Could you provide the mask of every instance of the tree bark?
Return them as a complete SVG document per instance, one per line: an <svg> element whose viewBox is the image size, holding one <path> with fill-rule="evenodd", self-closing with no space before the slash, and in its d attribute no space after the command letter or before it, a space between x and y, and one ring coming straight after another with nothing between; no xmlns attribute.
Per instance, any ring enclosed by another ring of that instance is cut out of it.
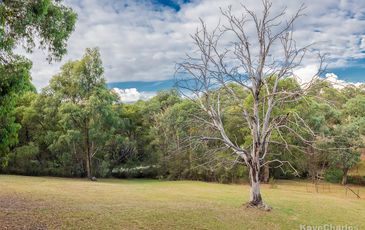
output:
<svg viewBox="0 0 365 230"><path fill-rule="evenodd" d="M347 181L348 169L346 168L344 169L343 170L342 185L346 185L347 183Z"/></svg>
<svg viewBox="0 0 365 230"><path fill-rule="evenodd" d="M253 162L249 164L250 174L250 183L251 187L250 194L250 198L249 205L252 206L259 206L263 205L263 202L260 190L260 179L259 181L260 168L258 164L254 162Z"/></svg>
<svg viewBox="0 0 365 230"><path fill-rule="evenodd" d="M87 178L91 179L92 175L91 177L91 169L90 171L91 167L89 159L89 157L90 156L86 155L87 160L86 158L86 164Z"/></svg>
<svg viewBox="0 0 365 230"><path fill-rule="evenodd" d="M90 143L89 136L89 132L88 128L85 128L85 135L84 144L85 150L86 164L87 178L90 179L92 178L92 174L91 167L92 167L91 162ZM86 127L88 127L87 124L89 123L85 122L86 123Z"/></svg>

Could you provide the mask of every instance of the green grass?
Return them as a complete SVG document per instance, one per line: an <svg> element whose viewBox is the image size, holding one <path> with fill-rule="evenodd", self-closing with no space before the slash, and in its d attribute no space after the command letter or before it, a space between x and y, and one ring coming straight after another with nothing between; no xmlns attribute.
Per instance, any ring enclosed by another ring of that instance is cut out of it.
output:
<svg viewBox="0 0 365 230"><path fill-rule="evenodd" d="M338 185L328 184L319 186L319 193L315 192L314 186L303 181L279 181L276 189L271 189L269 185L263 185L263 196L266 202L274 208L271 212L267 212L246 208L241 205L248 200L248 193L249 187L245 185L226 185L210 183L186 181L126 180L104 179L97 182L91 182L81 179L71 179L40 177L29 177L0 175L0 229L299 229L299 224L316 225L328 224L337 225L353 225L361 229L365 229L365 187L353 187L361 193L363 199L358 199L350 194L346 195L344 188Z"/></svg>

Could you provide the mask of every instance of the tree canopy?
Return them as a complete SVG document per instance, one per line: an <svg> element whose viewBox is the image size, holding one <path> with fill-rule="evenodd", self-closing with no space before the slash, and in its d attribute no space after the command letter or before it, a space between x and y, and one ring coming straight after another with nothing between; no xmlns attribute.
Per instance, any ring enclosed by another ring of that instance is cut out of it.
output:
<svg viewBox="0 0 365 230"><path fill-rule="evenodd" d="M18 96L24 92L30 90L35 90L31 83L30 71L32 64L30 61L14 52L15 48L21 46L28 52L32 52L37 45L41 49L48 50L48 60L60 60L66 53L66 42L73 30L76 20L76 14L69 8L61 4L61 1L45 0L4 0L0 2L0 118L1 122L0 127L0 154L2 163L6 165L7 159L5 153L9 151L9 147L17 143L17 133L19 129L19 125L15 123L14 108Z"/></svg>

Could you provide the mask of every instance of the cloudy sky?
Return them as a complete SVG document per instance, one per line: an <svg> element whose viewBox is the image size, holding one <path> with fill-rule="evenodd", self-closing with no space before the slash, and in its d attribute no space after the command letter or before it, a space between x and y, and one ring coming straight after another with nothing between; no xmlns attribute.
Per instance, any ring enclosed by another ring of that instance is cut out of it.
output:
<svg viewBox="0 0 365 230"><path fill-rule="evenodd" d="M236 14L242 12L238 4L242 3L256 11L260 5L257 0L96 0L64 0L65 4L73 8L78 13L78 20L75 31L68 42L68 54L61 63L48 64L42 51L37 51L29 56L34 62L32 72L34 85L39 89L47 85L50 78L59 71L60 65L69 59L77 59L81 57L86 47L100 47L105 69L105 77L109 83L114 82L113 87L122 88L120 92L142 98L151 94L154 88L145 89L146 84L141 82L154 82L150 84L169 86L173 77L176 62L180 61L192 48L189 34L193 34L199 24L198 18L202 18L210 25L215 25L220 19L220 7L225 8L231 4ZM298 21L295 27L297 44L308 44L316 41L316 48L328 54L328 72L337 75L339 79L354 82L364 82L365 78L362 74L365 69L365 1L361 0L276 0L272 11L279 11L284 5L288 7L287 14L291 15L303 2L306 6L305 16ZM316 63L308 60L297 73L308 76L316 68ZM135 88L138 90L124 90L127 88ZM149 94L143 95L146 90Z"/></svg>

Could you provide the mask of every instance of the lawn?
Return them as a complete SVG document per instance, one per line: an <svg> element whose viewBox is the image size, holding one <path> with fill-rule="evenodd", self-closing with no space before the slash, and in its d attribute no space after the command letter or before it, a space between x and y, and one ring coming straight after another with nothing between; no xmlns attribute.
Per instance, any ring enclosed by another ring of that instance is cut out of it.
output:
<svg viewBox="0 0 365 230"><path fill-rule="evenodd" d="M274 208L271 212L267 212L246 208L242 204L248 200L248 193L249 187L245 185L227 185L211 183L184 181L128 180L104 179L97 182L90 182L83 179L71 179L40 177L31 177L0 175L0 229L299 229L300 224L313 225L331 224L336 225L349 225L356 226L360 229L365 229L365 187L352 187L355 191L359 190L363 199L358 199L349 193L347 194L342 186L330 184L320 185L316 193L313 185L302 181L278 181L276 189L268 185L263 185L263 195L266 202Z"/></svg>

